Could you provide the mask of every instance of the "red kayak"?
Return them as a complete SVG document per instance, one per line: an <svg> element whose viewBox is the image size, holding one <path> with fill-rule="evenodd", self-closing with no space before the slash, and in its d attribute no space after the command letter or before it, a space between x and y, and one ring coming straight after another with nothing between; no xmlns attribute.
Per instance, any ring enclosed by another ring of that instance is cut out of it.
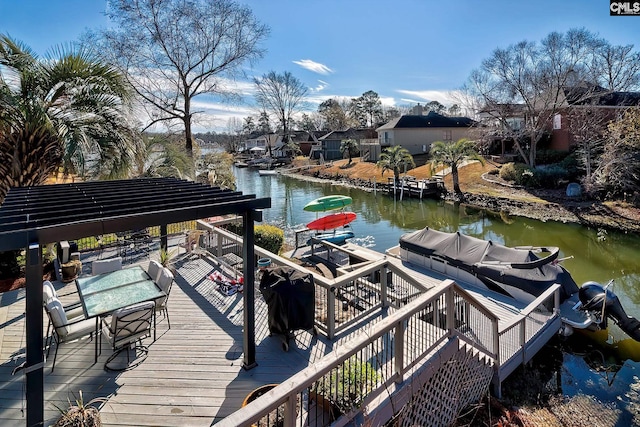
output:
<svg viewBox="0 0 640 427"><path fill-rule="evenodd" d="M334 229L348 224L356 219L356 213L352 212L340 212L338 213L330 214L323 217L317 219L307 224L307 228L313 230L318 230L322 231Z"/></svg>

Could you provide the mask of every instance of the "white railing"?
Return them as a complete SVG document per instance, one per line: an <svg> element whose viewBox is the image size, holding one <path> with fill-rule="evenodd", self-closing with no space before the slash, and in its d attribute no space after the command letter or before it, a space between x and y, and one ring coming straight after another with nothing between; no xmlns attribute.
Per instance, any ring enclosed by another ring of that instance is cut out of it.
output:
<svg viewBox="0 0 640 427"><path fill-rule="evenodd" d="M493 359L495 372L494 383L500 394L500 384L519 364L528 361L538 349L537 335L559 320L559 285L552 286L514 317L508 324L500 326L496 315L487 309L483 303L450 281L445 281L433 289L415 279L409 272L388 262L384 256L377 260L360 260L352 253L348 253L352 264L336 270L337 276L333 279L314 274L318 308L315 323L318 329L331 340L355 324L363 324L374 315L380 314L385 307L393 307L399 311L375 325L367 338L353 338L345 349L333 356L327 356L310 371L306 370L286 381L285 392L281 385L269 393L273 401L251 405L252 411L241 410L241 417L251 413L251 420L257 420L284 404L287 396L298 395L298 415L304 408L301 402L309 402L309 392L313 384L332 370L339 370L345 360L359 352L365 352L369 361L375 352L364 349L377 340L380 346L389 348L389 342L402 343L403 347L393 346L395 354L393 360L385 359L389 353L375 355L377 369L388 369L381 375L386 379L383 384L376 384L384 389L389 382L401 379L407 371L419 363L448 336L456 336ZM242 238L216 226L210 228L213 246L209 251L221 258L231 253L242 258ZM256 246L256 260L268 256L274 266L284 266L309 272L298 264ZM331 251L345 251L339 246L322 241L327 250L324 254L329 258ZM407 333L409 337L429 336L432 340L406 339ZM419 310L423 311L419 323L415 315ZM279 410L290 414L291 406ZM394 329L401 322L404 331ZM289 400L287 405L295 404Z"/></svg>
<svg viewBox="0 0 640 427"><path fill-rule="evenodd" d="M305 425L343 425L360 414L367 404L387 393L396 384L402 383L408 374L413 372L450 338L465 336L459 326L465 323L456 312L456 306L461 302L483 311L469 295L449 279L436 289L429 290L396 312L372 326L365 334L360 334L320 360L218 423L219 426L264 425L265 417L284 426ZM327 400L340 411L339 417L325 406ZM497 324L497 317L487 312L487 322ZM361 382L354 378L354 372L361 376Z"/></svg>

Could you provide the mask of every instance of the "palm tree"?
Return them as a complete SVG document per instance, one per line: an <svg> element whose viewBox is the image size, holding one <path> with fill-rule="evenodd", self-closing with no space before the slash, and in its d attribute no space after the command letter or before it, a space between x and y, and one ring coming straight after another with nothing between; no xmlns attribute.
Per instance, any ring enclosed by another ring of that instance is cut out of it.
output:
<svg viewBox="0 0 640 427"><path fill-rule="evenodd" d="M393 171L396 182L399 180L401 168L405 168L409 165L409 168L415 167L415 163L412 156L407 149L399 145L395 145L388 148L383 151L380 156L380 160L376 163L378 167L382 168L382 176L388 170Z"/></svg>
<svg viewBox="0 0 640 427"><path fill-rule="evenodd" d="M459 194L462 193L459 185L458 166L465 160L477 160L484 164L484 160L477 152L475 143L464 138L454 142L435 141L431 146L430 152L432 159L432 168L439 164L443 164L451 169L454 191Z"/></svg>
<svg viewBox="0 0 640 427"><path fill-rule="evenodd" d="M95 60L83 49L55 49L41 61L28 47L3 35L0 39L0 202L11 186L30 186L43 184L52 173L62 168L64 173L77 173L86 177L110 179L126 177L131 169L140 140L132 122L132 90L122 75L113 67Z"/></svg>
<svg viewBox="0 0 640 427"><path fill-rule="evenodd" d="M358 152L358 145L355 139L346 139L341 141L340 150L340 151L343 155L346 151L348 155L348 160L349 158L348 164L351 164L353 155Z"/></svg>

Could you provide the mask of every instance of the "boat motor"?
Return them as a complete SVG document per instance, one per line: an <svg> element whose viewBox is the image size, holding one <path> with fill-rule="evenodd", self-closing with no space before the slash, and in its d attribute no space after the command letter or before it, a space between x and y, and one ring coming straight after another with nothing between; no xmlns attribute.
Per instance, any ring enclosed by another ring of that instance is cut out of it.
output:
<svg viewBox="0 0 640 427"><path fill-rule="evenodd" d="M610 282L606 287L596 282L590 281L583 284L579 291L579 298L582 304L583 309L589 311L603 313L602 320L606 316L610 318L626 333L636 341L640 341L640 321L633 317L627 315L618 298L613 292L608 289Z"/></svg>

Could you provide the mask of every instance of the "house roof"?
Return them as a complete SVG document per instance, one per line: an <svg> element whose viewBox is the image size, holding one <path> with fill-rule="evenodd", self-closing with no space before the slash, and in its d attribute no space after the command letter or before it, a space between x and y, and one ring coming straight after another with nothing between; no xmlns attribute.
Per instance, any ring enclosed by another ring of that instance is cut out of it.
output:
<svg viewBox="0 0 640 427"><path fill-rule="evenodd" d="M142 178L126 180L99 181L11 188L0 208L0 251L26 248L35 241L43 244L111 233L232 213L243 213L272 206L270 198L258 198L254 195L244 195L240 192L212 187L199 183L171 178Z"/></svg>
<svg viewBox="0 0 640 427"><path fill-rule="evenodd" d="M354 139L358 140L363 139L377 138L377 135L373 129L367 128L362 128L358 129L350 128L351 129L336 131L332 131L326 134L319 138L321 140L333 140Z"/></svg>
<svg viewBox="0 0 640 427"><path fill-rule="evenodd" d="M432 111L427 115L405 115L394 119L382 126L376 129L376 131L404 128L431 128L454 127L470 127L475 123L472 119L465 117L450 117L439 114Z"/></svg>
<svg viewBox="0 0 640 427"><path fill-rule="evenodd" d="M568 104L576 106L581 105L608 106L626 107L633 106L640 106L640 92L625 92L607 91L606 89L598 87L592 88L578 87L564 88L564 94Z"/></svg>
<svg viewBox="0 0 640 427"><path fill-rule="evenodd" d="M326 131L293 131L291 134L291 138L293 142L301 143L302 142L312 142L326 134ZM315 140L314 138L315 135Z"/></svg>

